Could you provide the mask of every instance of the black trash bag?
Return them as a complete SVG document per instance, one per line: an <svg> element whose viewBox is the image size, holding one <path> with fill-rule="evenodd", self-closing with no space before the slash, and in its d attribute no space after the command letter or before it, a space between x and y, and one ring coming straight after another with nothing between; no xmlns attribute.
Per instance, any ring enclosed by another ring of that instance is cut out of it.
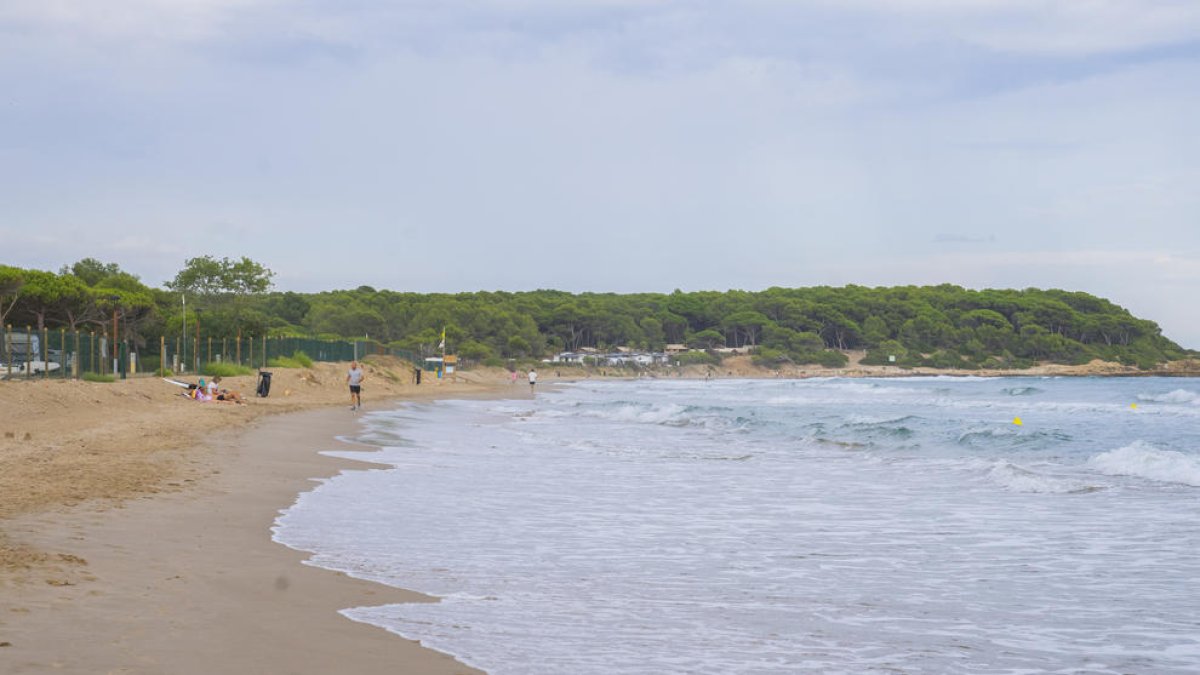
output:
<svg viewBox="0 0 1200 675"><path fill-rule="evenodd" d="M270 372L259 370L258 375L259 377L256 391L257 397L268 397L270 389L272 373Z"/></svg>

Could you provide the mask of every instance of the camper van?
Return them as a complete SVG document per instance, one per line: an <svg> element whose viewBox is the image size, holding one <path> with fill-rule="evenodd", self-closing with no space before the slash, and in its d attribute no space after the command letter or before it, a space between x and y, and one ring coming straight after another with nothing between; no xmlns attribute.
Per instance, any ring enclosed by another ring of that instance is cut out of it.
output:
<svg viewBox="0 0 1200 675"><path fill-rule="evenodd" d="M4 334L4 351L0 355L0 369L5 375L9 371L32 374L58 370L62 363L62 354L60 350L49 350L44 361L41 349L40 338L36 333L8 332ZM7 362L11 355L11 363Z"/></svg>

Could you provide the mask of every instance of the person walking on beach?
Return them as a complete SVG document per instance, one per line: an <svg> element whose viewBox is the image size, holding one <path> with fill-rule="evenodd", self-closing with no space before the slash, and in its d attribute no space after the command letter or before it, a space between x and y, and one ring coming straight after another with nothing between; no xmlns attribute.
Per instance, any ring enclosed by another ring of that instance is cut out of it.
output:
<svg viewBox="0 0 1200 675"><path fill-rule="evenodd" d="M347 376L347 383L349 387L352 405L350 409L355 410L361 408L361 385L365 375L357 361L352 361Z"/></svg>
<svg viewBox="0 0 1200 675"><path fill-rule="evenodd" d="M531 368L528 374L528 378L531 390L531 394L533 392L537 381L537 373L535 369Z"/></svg>

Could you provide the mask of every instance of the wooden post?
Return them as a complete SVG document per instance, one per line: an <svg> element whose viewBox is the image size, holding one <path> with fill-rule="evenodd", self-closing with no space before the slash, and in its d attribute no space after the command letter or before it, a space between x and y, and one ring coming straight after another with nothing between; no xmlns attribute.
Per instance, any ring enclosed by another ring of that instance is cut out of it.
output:
<svg viewBox="0 0 1200 675"><path fill-rule="evenodd" d="M72 363L72 375L73 379L78 379L80 374L81 361L80 344L80 335L77 326L74 330L74 349Z"/></svg>
<svg viewBox="0 0 1200 675"><path fill-rule="evenodd" d="M167 354L165 350L165 335L160 337L160 367L158 375L161 376L165 375L166 370L165 365Z"/></svg>
<svg viewBox="0 0 1200 675"><path fill-rule="evenodd" d="M242 365L241 349L242 335L240 327L237 336L236 353L236 357L238 365ZM251 367L253 365L252 348L252 342L251 344L251 355L250 359L251 363Z"/></svg>

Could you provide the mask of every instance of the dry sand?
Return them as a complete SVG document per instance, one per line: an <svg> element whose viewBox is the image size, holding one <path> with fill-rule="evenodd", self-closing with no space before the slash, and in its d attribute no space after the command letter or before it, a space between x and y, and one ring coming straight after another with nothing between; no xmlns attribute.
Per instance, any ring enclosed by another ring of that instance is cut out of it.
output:
<svg viewBox="0 0 1200 675"><path fill-rule="evenodd" d="M271 397L241 404L197 403L178 395L179 389L154 378L104 384L77 382L8 382L0 387L0 608L0 673L475 673L447 656L374 628L345 619L336 610L361 605L431 599L299 564L307 556L270 541L270 528L277 513L314 484L309 480L368 465L317 454L337 447L336 437L353 431L356 415L348 409L344 364L319 364L311 370L275 370ZM429 381L414 387L398 364L384 360L368 363L363 395L366 408L400 398L525 394L525 389L509 389L500 373L464 374L455 382ZM253 376L225 382L249 393Z"/></svg>

